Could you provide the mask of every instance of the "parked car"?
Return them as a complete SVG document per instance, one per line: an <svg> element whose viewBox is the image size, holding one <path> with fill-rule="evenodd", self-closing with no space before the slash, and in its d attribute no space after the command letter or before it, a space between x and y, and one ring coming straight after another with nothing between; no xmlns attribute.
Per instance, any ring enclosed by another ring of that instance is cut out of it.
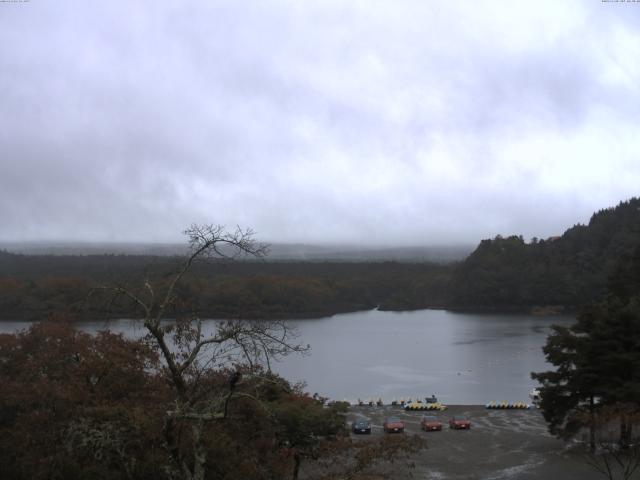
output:
<svg viewBox="0 0 640 480"><path fill-rule="evenodd" d="M423 416L421 420L421 426L422 430L429 431L442 431L442 424L437 417L433 416Z"/></svg>
<svg viewBox="0 0 640 480"><path fill-rule="evenodd" d="M352 432L355 434L371 434L371 426L370 422L362 420L357 420L352 423Z"/></svg>
<svg viewBox="0 0 640 480"><path fill-rule="evenodd" d="M398 417L387 417L383 424L383 428L385 432L390 433L403 433L405 425Z"/></svg>
<svg viewBox="0 0 640 480"><path fill-rule="evenodd" d="M470 429L471 423L469 419L464 416L460 415L454 415L449 421L450 428L455 429Z"/></svg>

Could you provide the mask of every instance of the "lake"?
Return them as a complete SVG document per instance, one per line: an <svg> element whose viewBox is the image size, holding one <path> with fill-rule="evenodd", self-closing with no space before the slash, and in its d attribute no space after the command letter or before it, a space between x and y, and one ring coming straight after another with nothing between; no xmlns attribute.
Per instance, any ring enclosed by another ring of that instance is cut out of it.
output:
<svg viewBox="0 0 640 480"><path fill-rule="evenodd" d="M542 316L507 314L482 314L456 313L440 310L423 310L408 312L385 312L374 310L337 315L318 319L290 321L298 328L301 343L311 343L312 351L307 357L293 356L271 366L290 381L306 380L308 391L339 400L366 400L380 397L388 404L394 399L424 397L434 394L445 404L484 404L492 400L528 401L528 391L536 385L530 378L530 371L542 371L549 368L541 351L552 324L569 325L575 320L569 316ZM142 329L130 320L109 321L109 329L131 336L141 335ZM0 332L11 332L29 325L22 322L0 322ZM79 325L85 331L96 331L105 328L105 322L84 322Z"/></svg>

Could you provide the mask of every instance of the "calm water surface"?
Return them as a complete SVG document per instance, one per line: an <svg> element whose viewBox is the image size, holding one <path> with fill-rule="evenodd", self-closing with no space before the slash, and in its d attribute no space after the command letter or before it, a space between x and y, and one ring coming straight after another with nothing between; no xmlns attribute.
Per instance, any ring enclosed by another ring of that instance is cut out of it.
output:
<svg viewBox="0 0 640 480"><path fill-rule="evenodd" d="M423 397L433 394L447 404L484 404L491 400L528 401L528 392L535 384L530 378L530 372L548 369L541 349L553 324L570 325L574 318L562 316L544 317L527 315L454 313L436 310L422 310L411 312L389 312L371 311L343 314L321 319L290 321L298 328L301 343L311 343L312 353L305 357L292 355L272 367L291 381L306 381L309 390L334 399L363 400L380 397L387 403L393 399ZM107 328L133 337L142 334L142 328L130 320L110 321ZM105 322L84 322L80 327L88 332L105 329ZM9 332L25 327L24 323L0 322L0 331Z"/></svg>
<svg viewBox="0 0 640 480"><path fill-rule="evenodd" d="M387 402L395 398L435 395L444 402L454 404L484 404L491 400L528 401L528 391L536 384L530 379L530 372L549 369L541 349L553 323L568 325L575 320L571 317L543 317L527 315L466 314L432 310L409 312L387 312L373 311L352 313L319 320L295 321L302 335L302 339L312 344L312 355L283 363L279 367L279 371L289 379L306 379L310 391L328 395L337 399L346 398L350 400L382 397Z"/></svg>

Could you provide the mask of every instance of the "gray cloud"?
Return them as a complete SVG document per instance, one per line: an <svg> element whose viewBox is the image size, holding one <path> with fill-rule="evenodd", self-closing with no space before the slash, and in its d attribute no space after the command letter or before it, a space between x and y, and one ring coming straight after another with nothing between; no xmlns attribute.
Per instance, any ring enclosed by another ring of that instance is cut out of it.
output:
<svg viewBox="0 0 640 480"><path fill-rule="evenodd" d="M192 221L250 225L269 241L356 242L375 244L412 244L474 241L500 233L545 237L588 218L591 212L637 194L640 181L639 141L635 132L640 110L640 37L635 28L640 12L638 5L541 2L508 5L503 2L191 2L41 2L0 5L0 222L0 240L61 239L171 241Z"/></svg>

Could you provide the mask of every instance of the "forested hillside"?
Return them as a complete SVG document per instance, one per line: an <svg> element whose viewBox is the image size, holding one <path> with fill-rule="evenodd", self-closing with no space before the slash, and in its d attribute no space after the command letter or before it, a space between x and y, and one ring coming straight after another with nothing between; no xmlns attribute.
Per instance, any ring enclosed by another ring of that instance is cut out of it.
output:
<svg viewBox="0 0 640 480"><path fill-rule="evenodd" d="M459 308L524 308L555 305L569 308L599 300L605 291L608 279L616 266L634 255L640 244L640 199L634 198L615 207L599 211L592 216L588 225L577 225L569 229L560 237L543 240L533 239L528 243L520 236L497 237L492 240L483 240L474 252L456 268L452 283L452 306Z"/></svg>
<svg viewBox="0 0 640 480"><path fill-rule="evenodd" d="M452 266L426 263L413 264L390 262L373 263L220 261L204 261L195 265L178 292L180 311L172 314L195 312L204 317L276 318L311 317L378 307L385 309L410 309L445 306L448 301L448 287ZM84 316L107 315L117 317L131 311L130 305L115 303L94 288L104 285L143 285L142 279L147 277L160 281L177 268L181 259L165 257L110 255L91 256L38 256L16 255L0 252L0 319L22 319L41 318L53 312L65 312Z"/></svg>

